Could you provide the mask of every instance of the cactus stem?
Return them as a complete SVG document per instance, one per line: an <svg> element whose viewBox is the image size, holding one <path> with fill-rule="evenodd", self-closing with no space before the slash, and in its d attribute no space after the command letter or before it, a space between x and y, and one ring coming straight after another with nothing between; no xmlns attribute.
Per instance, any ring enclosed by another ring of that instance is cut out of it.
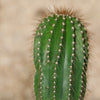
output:
<svg viewBox="0 0 100 100"><path fill-rule="evenodd" d="M76 15L73 18L72 14L75 15L71 12L64 11L62 12L58 11L58 12L54 14L44 18L44 19L37 29L36 34L34 45L34 54L36 71L35 82L35 87L36 99L39 100L47 100L45 99L52 100L83 100L85 94L86 88L87 79L86 75L88 60L88 38L84 26L80 21L81 20L75 17Z"/></svg>

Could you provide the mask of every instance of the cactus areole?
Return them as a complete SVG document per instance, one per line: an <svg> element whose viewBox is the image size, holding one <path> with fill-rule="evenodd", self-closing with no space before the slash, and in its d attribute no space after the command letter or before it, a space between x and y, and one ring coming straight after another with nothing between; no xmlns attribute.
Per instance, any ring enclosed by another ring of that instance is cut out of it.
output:
<svg viewBox="0 0 100 100"><path fill-rule="evenodd" d="M52 15L45 18L42 21L39 25L36 31L36 33L34 41L34 62L36 71L35 76L34 85L34 89L36 97L36 100L83 100L85 95L86 89L87 78L86 74L88 61L88 41L87 32L85 29L85 27L78 18L75 17L70 15L60 14L52 14Z"/></svg>

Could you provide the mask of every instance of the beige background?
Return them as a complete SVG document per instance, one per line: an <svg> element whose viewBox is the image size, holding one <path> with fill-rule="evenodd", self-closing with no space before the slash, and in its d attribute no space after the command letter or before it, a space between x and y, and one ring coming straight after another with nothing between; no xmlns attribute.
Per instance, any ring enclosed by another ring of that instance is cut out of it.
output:
<svg viewBox="0 0 100 100"><path fill-rule="evenodd" d="M0 0L0 100L35 100L34 98L33 85L33 80L34 70L32 54L32 46L33 36L32 38L33 30L33 23L35 23L34 17L36 16L35 14L39 8L46 8L53 5L56 5L57 7L64 6L67 8L79 9L84 15L86 20L91 23L88 27L89 30L91 30L90 36L91 36L90 42L91 46L91 52L92 56L90 58L90 62L88 70L88 83L87 94L85 100L100 100L100 57L100 7L100 0Z"/></svg>

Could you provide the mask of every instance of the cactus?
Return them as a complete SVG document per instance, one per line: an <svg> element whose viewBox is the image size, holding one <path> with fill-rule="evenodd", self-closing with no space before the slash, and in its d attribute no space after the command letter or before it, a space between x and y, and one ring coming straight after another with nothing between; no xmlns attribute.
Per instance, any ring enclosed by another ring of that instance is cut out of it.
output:
<svg viewBox="0 0 100 100"><path fill-rule="evenodd" d="M87 31L81 21L72 14L63 14L59 12L57 14L53 14L49 15L45 18L42 21L38 26L35 37L34 42L34 62L36 70L35 76L34 87L36 98L36 100L83 100L85 95L86 89L87 78L86 71L87 73L88 56L89 58L88 50L89 52L88 48L89 44L88 43Z"/></svg>

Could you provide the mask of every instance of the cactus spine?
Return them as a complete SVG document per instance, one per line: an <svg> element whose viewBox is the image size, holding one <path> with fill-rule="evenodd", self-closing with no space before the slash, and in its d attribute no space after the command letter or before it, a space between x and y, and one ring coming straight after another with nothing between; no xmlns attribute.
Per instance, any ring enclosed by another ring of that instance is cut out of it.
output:
<svg viewBox="0 0 100 100"><path fill-rule="evenodd" d="M35 83L34 87L36 96L36 100L83 100L85 95L86 87L87 80L86 75L88 60L88 41L87 32L85 29L84 25L75 17L68 15L58 14L54 14L51 16L49 16L42 21L39 25L36 31L36 35L34 41L34 61L36 70L35 79L34 83Z"/></svg>

